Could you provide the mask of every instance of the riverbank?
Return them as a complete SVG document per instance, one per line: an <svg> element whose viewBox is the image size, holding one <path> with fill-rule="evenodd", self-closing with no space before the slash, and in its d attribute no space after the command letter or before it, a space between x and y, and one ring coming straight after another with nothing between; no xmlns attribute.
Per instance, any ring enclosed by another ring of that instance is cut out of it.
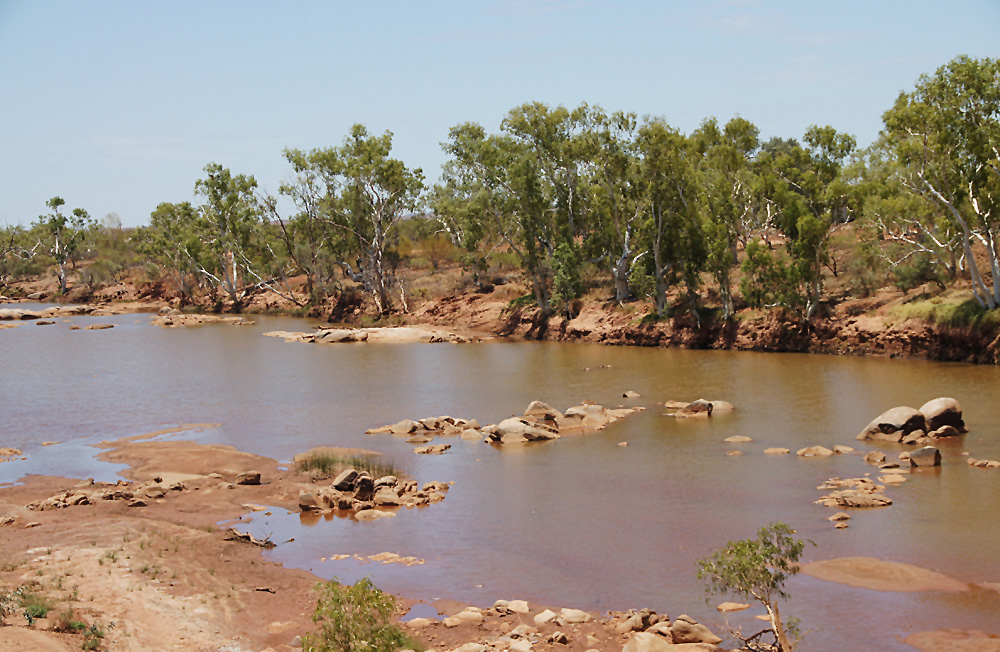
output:
<svg viewBox="0 0 1000 652"><path fill-rule="evenodd" d="M884 288L861 300L845 294L824 305L820 315L806 322L781 312L741 309L728 321L719 320L717 311L705 310L699 322L686 312L665 320L655 319L655 310L648 300L621 304L601 299L595 291L576 304L571 319L561 314L543 320L537 309L521 300L529 290L515 281L478 290L462 282L461 269L450 269L434 274L433 289L410 298L410 311L377 316L360 293L349 289L328 304L306 310L276 294L264 291L248 298L245 313L302 316L358 327L393 326L438 327L468 338L500 337L637 346L894 357L1000 365L1000 320L976 315L967 288L957 287L943 293L927 285L908 293ZM185 312L210 312L227 308L203 298L186 306L163 288L126 280L92 294L77 290L57 298L53 279L39 279L16 286L17 295L37 301L91 301L110 312L146 312L181 308ZM411 284L430 283L415 275Z"/></svg>

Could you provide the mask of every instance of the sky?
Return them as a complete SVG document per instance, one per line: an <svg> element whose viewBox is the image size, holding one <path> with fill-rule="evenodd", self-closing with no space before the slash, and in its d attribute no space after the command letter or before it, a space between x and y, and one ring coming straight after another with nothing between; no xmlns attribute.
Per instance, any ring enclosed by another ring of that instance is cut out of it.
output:
<svg viewBox="0 0 1000 652"><path fill-rule="evenodd" d="M508 110L530 101L573 107L583 103L663 118L686 134L711 115L724 122L738 114L758 125L763 136L800 137L810 124L831 125L867 146L878 136L882 115L901 92L957 55L1000 57L1000 0L880 0L825 2L761 0L640 1L536 0L385 1L381 2L211 0L152 2L93 0L0 0L0 224L29 224L46 211L45 202L56 194L99 219L113 211L127 227L146 224L159 202L194 201L193 188L208 163L217 162L236 173L253 174L262 188L274 194L290 172L281 150L338 146L353 123L364 123L372 133L393 132L393 156L423 171L429 184L437 180L446 157L440 148L451 127L470 120L495 133Z"/></svg>

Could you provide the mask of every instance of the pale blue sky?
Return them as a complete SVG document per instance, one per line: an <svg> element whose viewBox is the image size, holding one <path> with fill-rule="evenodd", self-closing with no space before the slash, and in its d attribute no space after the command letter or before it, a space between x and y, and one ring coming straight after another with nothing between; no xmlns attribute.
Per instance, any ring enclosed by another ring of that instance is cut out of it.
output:
<svg viewBox="0 0 1000 652"><path fill-rule="evenodd" d="M687 2L554 0L379 2L92 1L0 0L0 223L28 224L45 210L44 202L54 194L100 218L113 210L128 225L145 224L158 202L192 200L193 184L209 161L255 176L272 193L288 174L281 149L338 145L352 123L362 122L373 132L393 131L395 155L436 181L444 158L439 145L454 124L474 120L494 132L507 110L529 100L574 106L584 101L604 108L661 116L686 133L710 115L724 121L738 114L758 124L764 136L800 137L809 124L830 124L869 145L881 127L881 116L901 91L958 54L1000 57L1000 0L843 0L836 2L745 0Z"/></svg>

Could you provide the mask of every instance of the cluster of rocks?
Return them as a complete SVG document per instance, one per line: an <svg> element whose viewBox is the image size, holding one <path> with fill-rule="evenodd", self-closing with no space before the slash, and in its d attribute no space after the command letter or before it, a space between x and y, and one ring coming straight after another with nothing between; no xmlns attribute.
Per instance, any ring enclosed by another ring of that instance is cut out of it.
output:
<svg viewBox="0 0 1000 652"><path fill-rule="evenodd" d="M831 507L862 508L881 507L891 505L893 501L884 495L885 486L876 483L868 478L831 478L818 487L818 490L831 492L814 501L819 504Z"/></svg>
<svg viewBox="0 0 1000 652"><path fill-rule="evenodd" d="M151 321L151 325L167 328L171 328L192 326L215 323L222 323L237 326L253 325L255 322L246 318L238 316L228 316L197 314L185 314L176 309L166 308L160 311L160 315Z"/></svg>
<svg viewBox="0 0 1000 652"><path fill-rule="evenodd" d="M67 317L89 315L110 315L119 314L119 311L109 307L89 304L79 304L81 305L58 306L51 307L40 310L32 310L16 308L0 308L0 321L48 320L55 317Z"/></svg>
<svg viewBox="0 0 1000 652"><path fill-rule="evenodd" d="M823 446L816 445L802 448L796 451L796 455L800 457L825 457L837 454L849 454L855 452L852 447L841 445L835 445L832 450Z"/></svg>
<svg viewBox="0 0 1000 652"><path fill-rule="evenodd" d="M441 343L467 343L471 341L468 337L445 331L408 327L366 328L334 328L320 327L314 333L287 331L270 331L263 334L264 336L281 338L286 342L297 342L327 344L358 342Z"/></svg>
<svg viewBox="0 0 1000 652"><path fill-rule="evenodd" d="M876 417L862 430L856 439L868 441L884 441L907 444L930 443L939 439L957 436L967 432L962 416L962 409L960 404L955 398L941 397L927 402L919 409L903 406L893 408Z"/></svg>
<svg viewBox="0 0 1000 652"><path fill-rule="evenodd" d="M82 505L91 505L103 500L124 501L131 507L146 507L150 501L162 500L172 493L185 491L191 488L198 489L202 487L192 487L183 481L166 482L160 477L155 477L151 480L142 482L132 482L121 480L115 483L106 483L96 482L92 479L84 480L72 488L45 499L28 504L27 508L36 511L44 511ZM225 481L220 473L212 473L205 477L205 481L220 488L232 488L236 485L260 485L260 473L255 470L236 474L233 483Z"/></svg>
<svg viewBox="0 0 1000 652"><path fill-rule="evenodd" d="M624 647L622 652L666 652L682 645L681 649L715 651L722 639L705 626L686 615L680 615L671 623L666 615L657 615L653 610L645 609L636 613L632 613L622 622L616 626L616 632L624 634L635 631Z"/></svg>
<svg viewBox="0 0 1000 652"><path fill-rule="evenodd" d="M24 459L22 451L16 448L10 447L2 447L0 450L0 462L10 461L17 458Z"/></svg>
<svg viewBox="0 0 1000 652"><path fill-rule="evenodd" d="M522 415L510 417L499 422L481 427L477 419L465 419L448 416L430 417L418 420L405 419L397 423L367 430L366 434L388 433L400 436L408 436L407 442L420 445L427 444L436 436L459 436L464 439L473 440L482 439L488 444L509 444L558 439L566 432L603 429L607 425L643 408L639 407L614 409L589 403L571 407L564 411L560 411L550 405L540 401L532 401ZM450 448L449 444L438 444L415 449L419 453L440 453Z"/></svg>
<svg viewBox="0 0 1000 652"><path fill-rule="evenodd" d="M933 446L926 446L912 451L905 451L898 454L898 462L890 462L882 451L872 451L866 454L863 459L866 463L874 465L885 471L894 471L898 473L908 473L911 468L940 466L942 457L939 449Z"/></svg>
<svg viewBox="0 0 1000 652"><path fill-rule="evenodd" d="M977 459L970 456L966 461L968 465L973 467L993 469L1000 468L1000 461L995 460Z"/></svg>
<svg viewBox="0 0 1000 652"><path fill-rule="evenodd" d="M400 479L391 475L375 478L369 473L350 468L340 473L329 486L319 488L312 491L301 491L299 498L300 511L354 511L356 519L363 520L394 514L378 508L416 507L442 501L450 487L448 482L429 482L420 487L416 481Z"/></svg>
<svg viewBox="0 0 1000 652"><path fill-rule="evenodd" d="M540 441L560 438L565 431L601 430L608 425L641 409L637 407L615 409L589 403L573 406L562 412L541 401L533 401L526 409L523 415L507 418L496 424L490 424L481 429L488 443L499 444L523 443L531 441Z"/></svg>
<svg viewBox="0 0 1000 652"><path fill-rule="evenodd" d="M735 408L731 403L721 400L713 400L700 399L690 402L669 400L664 403L664 407L668 410L676 410L673 412L668 412L668 415L679 418L700 417L710 417L714 413L730 412Z"/></svg>

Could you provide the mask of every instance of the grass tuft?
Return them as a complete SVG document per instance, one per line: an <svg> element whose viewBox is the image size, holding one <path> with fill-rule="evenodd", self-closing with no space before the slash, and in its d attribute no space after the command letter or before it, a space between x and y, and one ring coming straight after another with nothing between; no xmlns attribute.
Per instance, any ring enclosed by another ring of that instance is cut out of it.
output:
<svg viewBox="0 0 1000 652"><path fill-rule="evenodd" d="M400 469L388 462L377 462L369 457L356 455L342 455L330 452L310 452L297 461L297 471L305 473L309 473L316 477L331 477L348 468L352 468L360 472L367 472L376 478L388 475L402 476Z"/></svg>

